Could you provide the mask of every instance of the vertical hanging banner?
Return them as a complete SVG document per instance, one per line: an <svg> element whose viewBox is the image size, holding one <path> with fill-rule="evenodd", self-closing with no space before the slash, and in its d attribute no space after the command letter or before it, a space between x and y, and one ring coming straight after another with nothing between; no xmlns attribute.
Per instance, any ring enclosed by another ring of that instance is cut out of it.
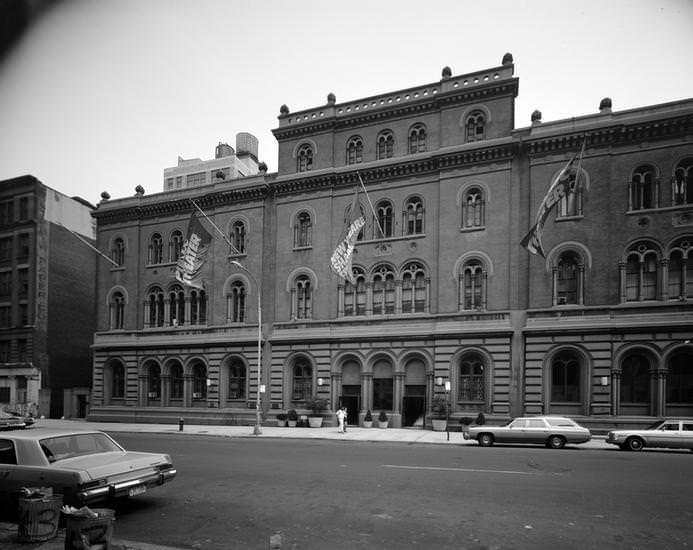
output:
<svg viewBox="0 0 693 550"><path fill-rule="evenodd" d="M355 285L352 269L352 259L354 247L359 234L365 223L365 219L361 211L360 205L358 201L358 186L355 191L351 207L345 218L345 226L340 236L340 240L331 257L331 266L334 272Z"/></svg>
<svg viewBox="0 0 693 550"><path fill-rule="evenodd" d="M201 289L203 289L204 285L201 272L204 266L211 241L211 235L202 225L197 215L197 211L193 211L190 220L186 240L183 245L176 267L176 279L186 285Z"/></svg>

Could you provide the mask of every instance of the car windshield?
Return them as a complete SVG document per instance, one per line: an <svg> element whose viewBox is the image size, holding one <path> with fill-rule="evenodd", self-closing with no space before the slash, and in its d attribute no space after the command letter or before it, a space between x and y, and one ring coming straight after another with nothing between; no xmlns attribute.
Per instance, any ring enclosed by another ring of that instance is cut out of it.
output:
<svg viewBox="0 0 693 550"><path fill-rule="evenodd" d="M41 440L41 447L44 453L50 462L54 462L65 459L99 453L113 451L124 451L121 447L105 434L99 433L86 433L84 434L73 434L48 438Z"/></svg>
<svg viewBox="0 0 693 550"><path fill-rule="evenodd" d="M648 430L655 430L662 426L663 422L662 420L658 420L651 425L646 428Z"/></svg>

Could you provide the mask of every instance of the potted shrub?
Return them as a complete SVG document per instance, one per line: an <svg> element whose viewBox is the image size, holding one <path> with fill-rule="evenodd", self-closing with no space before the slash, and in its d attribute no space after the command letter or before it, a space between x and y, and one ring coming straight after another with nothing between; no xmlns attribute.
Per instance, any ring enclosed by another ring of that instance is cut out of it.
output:
<svg viewBox="0 0 693 550"><path fill-rule="evenodd" d="M387 428L388 426L389 420L387 415L385 411L383 410L379 412L378 421L378 427L381 428Z"/></svg>
<svg viewBox="0 0 693 550"><path fill-rule="evenodd" d="M276 415L277 422L277 426L280 427L286 427L287 418L287 414L283 413L280 413Z"/></svg>
<svg viewBox="0 0 693 550"><path fill-rule="evenodd" d="M327 409L328 404L326 399L320 398L314 395L307 404L308 408L312 411L308 418L308 422L310 427L318 428L322 426L323 419L322 412Z"/></svg>
<svg viewBox="0 0 693 550"><path fill-rule="evenodd" d="M373 423L373 419L372 414L370 408L365 415L363 420L363 424L365 428L371 428Z"/></svg>
<svg viewBox="0 0 693 550"><path fill-rule="evenodd" d="M287 413L287 422L289 427L296 427L298 419L298 415L296 410L294 409L290 409Z"/></svg>
<svg viewBox="0 0 693 550"><path fill-rule="evenodd" d="M469 417L461 417L459 421L462 426L462 432L468 432L469 430L469 426L472 422L472 419Z"/></svg>
<svg viewBox="0 0 693 550"><path fill-rule="evenodd" d="M448 407L446 399L442 396L435 396L432 402L432 426L434 431L445 431L446 427L447 415Z"/></svg>

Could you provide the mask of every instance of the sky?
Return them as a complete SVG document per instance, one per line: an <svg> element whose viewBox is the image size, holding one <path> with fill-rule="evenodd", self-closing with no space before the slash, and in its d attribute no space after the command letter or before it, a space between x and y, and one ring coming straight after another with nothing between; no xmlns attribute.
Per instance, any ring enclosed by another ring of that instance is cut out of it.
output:
<svg viewBox="0 0 693 550"><path fill-rule="evenodd" d="M132 196L140 184L147 194L163 191L163 169L177 165L177 157L211 159L218 141L235 146L235 134L248 131L259 139L259 157L273 173L277 168L277 145L273 132L282 103L293 112L324 105L332 92L338 103L439 81L446 65L454 76L498 66L507 51L513 55L520 90L515 105L515 127L529 127L532 111L541 110L544 122L596 113L602 97L612 97L614 112L692 97L693 0L445 0L381 2L358 0L343 3L315 0L63 0L35 20L0 63L0 180L30 173L55 190L98 204L102 190L114 199Z"/></svg>

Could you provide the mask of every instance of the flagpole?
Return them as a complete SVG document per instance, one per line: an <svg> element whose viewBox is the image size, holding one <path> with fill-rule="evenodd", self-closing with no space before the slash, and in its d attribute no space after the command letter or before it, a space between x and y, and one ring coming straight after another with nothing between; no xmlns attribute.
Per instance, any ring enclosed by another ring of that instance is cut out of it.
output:
<svg viewBox="0 0 693 550"><path fill-rule="evenodd" d="M357 170L356 173L359 179L361 186L362 187L367 200L371 208L374 218L376 224L380 232L381 237L384 237L384 232L379 222L378 217L372 204L369 197L363 181L359 172Z"/></svg>
<svg viewBox="0 0 693 550"><path fill-rule="evenodd" d="M235 254L240 254L240 252L230 241L224 232L221 231L218 227L205 213L197 204L192 198L189 198L190 201L194 206L212 226L222 237L225 242L231 247Z"/></svg>
<svg viewBox="0 0 693 550"><path fill-rule="evenodd" d="M79 240L105 259L111 263L115 267L121 267L118 263L111 258L107 256L97 248L90 243L77 233L59 222L55 222L59 225L68 231Z"/></svg>

